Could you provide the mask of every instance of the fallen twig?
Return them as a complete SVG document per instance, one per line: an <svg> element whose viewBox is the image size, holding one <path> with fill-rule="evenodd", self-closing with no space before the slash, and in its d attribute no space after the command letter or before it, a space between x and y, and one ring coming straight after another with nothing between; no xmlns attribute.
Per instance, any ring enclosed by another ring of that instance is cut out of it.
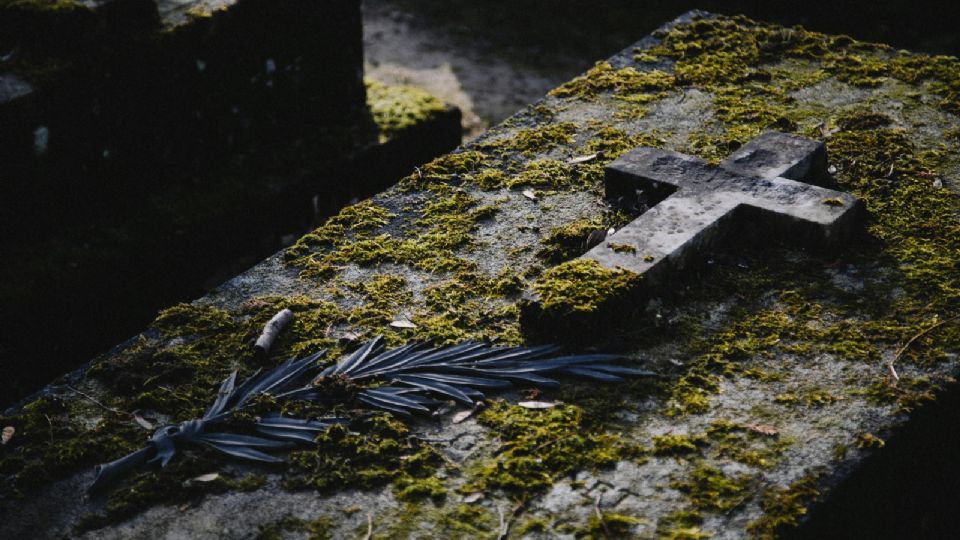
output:
<svg viewBox="0 0 960 540"><path fill-rule="evenodd" d="M278 335L293 319L293 313L290 309L285 308L272 317L264 327L254 346L255 354L261 357L267 356L274 342Z"/></svg>
<svg viewBox="0 0 960 540"><path fill-rule="evenodd" d="M887 365L889 371L894 381L899 381L899 376L895 368L895 364L912 344L919 339L934 330L950 322L960 319L960 316L956 316L940 321L916 334L909 339L903 346L898 349L893 358Z"/></svg>
<svg viewBox="0 0 960 540"><path fill-rule="evenodd" d="M80 395L93 403L98 406L108 411L119 415L126 416L130 416L130 413L125 413L117 409L108 406L102 403L94 398L88 394L80 390L69 385L65 385L66 388Z"/></svg>
<svg viewBox="0 0 960 540"><path fill-rule="evenodd" d="M373 526L372 515L368 513L367 518L368 524L367 533L365 537L365 540L371 540L373 533Z"/></svg>

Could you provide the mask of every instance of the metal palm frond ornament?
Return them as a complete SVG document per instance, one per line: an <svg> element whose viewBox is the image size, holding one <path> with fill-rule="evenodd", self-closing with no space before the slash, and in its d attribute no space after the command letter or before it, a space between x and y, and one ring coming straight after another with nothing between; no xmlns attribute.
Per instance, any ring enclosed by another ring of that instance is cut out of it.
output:
<svg viewBox="0 0 960 540"><path fill-rule="evenodd" d="M312 443L318 434L335 423L350 423L344 418L299 419L274 414L256 418L254 425L257 436L217 431L232 415L257 400L258 396L268 396L277 401L302 400L314 402L323 400L326 382L349 383L359 387L354 398L366 406L404 415L430 412L449 398L469 406L483 399L488 391L506 389L517 383L543 387L559 386L555 376L572 376L606 382L622 381L624 376L655 377L653 372L614 364L623 357L607 354L558 355L560 348L552 345L529 347L499 347L483 342L470 342L444 347L433 347L426 343L417 343L386 350L379 335L339 362L323 367L316 363L327 351L323 350L300 359L291 359L266 372L259 370L241 384L236 384L237 371L232 372L222 383L216 399L201 418L159 428L149 440L147 446L118 460L97 466L95 478L88 491L97 491L110 485L129 471L148 463L158 463L162 468L185 446L207 447L236 458L276 464L285 460L264 451L290 449L298 443Z"/></svg>

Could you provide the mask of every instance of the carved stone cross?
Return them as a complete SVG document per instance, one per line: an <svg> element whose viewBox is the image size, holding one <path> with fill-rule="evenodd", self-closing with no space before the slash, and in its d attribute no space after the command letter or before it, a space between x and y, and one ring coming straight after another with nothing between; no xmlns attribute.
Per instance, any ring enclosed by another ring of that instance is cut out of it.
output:
<svg viewBox="0 0 960 540"><path fill-rule="evenodd" d="M745 227L753 228L757 237L783 238L807 244L828 244L846 235L857 221L860 205L852 195L812 184L826 178L826 151L823 143L782 133L766 132L742 147L715 168L697 158L657 148L639 147L623 155L607 166L605 173L606 194L609 199L641 191L667 197L581 257L596 261L605 268L627 270L638 274L637 287L647 290L679 275L696 259L706 255L720 240ZM539 299L534 295L528 298L525 320L542 316L536 313Z"/></svg>

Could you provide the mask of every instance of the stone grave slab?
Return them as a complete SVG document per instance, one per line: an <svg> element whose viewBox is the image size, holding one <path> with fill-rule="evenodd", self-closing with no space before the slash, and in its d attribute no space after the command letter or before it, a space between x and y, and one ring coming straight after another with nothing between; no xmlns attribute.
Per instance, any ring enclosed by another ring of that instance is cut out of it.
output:
<svg viewBox="0 0 960 540"><path fill-rule="evenodd" d="M956 524L926 520L901 502L950 513L938 487L953 461L941 443L954 436L960 297L958 172L960 168L958 61L743 19L694 12L686 15L562 86L464 148L416 168L395 187L344 211L299 241L195 302L164 310L148 329L1 416L14 435L0 448L0 536L107 538L146 537L260 537L723 538L794 536L950 537ZM483 407L439 407L437 414L406 418L371 413L344 387L324 406L299 413L340 411L357 422L349 431L332 430L281 455L287 463L261 467L190 449L161 470L139 470L100 496L84 497L95 466L141 449L153 428L197 418L216 399L220 382L235 369L243 376L325 348L330 361L380 333L392 347L419 338L444 343L490 338L509 345L534 342L521 323L521 304L528 289L557 312L590 315L610 292L634 286L625 274L584 256L591 233L622 228L638 217L605 198L605 168L638 147L651 147L702 160L727 175L783 184L804 172L772 164L729 172L764 132L780 132L824 143L833 189L862 202L864 234L824 254L790 242L717 247L702 271L663 303L626 307L600 331L587 325L554 331L552 339L578 338L570 350L620 353L628 366L657 372L660 377L606 385L567 377L558 389L526 388L494 395ZM254 357L252 341L282 308L294 313L267 356Z"/></svg>

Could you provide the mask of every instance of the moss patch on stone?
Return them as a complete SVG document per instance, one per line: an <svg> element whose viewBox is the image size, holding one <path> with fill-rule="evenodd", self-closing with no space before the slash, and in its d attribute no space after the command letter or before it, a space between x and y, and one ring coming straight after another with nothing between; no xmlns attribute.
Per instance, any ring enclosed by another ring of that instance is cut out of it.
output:
<svg viewBox="0 0 960 540"><path fill-rule="evenodd" d="M538 153L542 153L562 144L569 144L573 142L573 136L577 131L577 125L571 122L562 122L558 123L549 123L530 128L520 129L513 137L481 141L476 146L483 150L489 150L501 153L518 153L528 157L531 157Z"/></svg>
<svg viewBox="0 0 960 540"><path fill-rule="evenodd" d="M762 496L760 504L764 512L763 516L748 525L747 530L757 538L766 539L777 538L777 530L787 527L797 526L798 522L807 512L807 506L820 496L815 476L806 476L790 484L786 489L776 487L768 489Z"/></svg>
<svg viewBox="0 0 960 540"><path fill-rule="evenodd" d="M616 69L604 60L598 63L584 74L552 90L548 95L563 98L592 99L603 93L611 93L619 98L636 103L642 103L659 99L664 91L671 89L674 85L675 79L673 75L659 70L642 71L632 67Z"/></svg>
<svg viewBox="0 0 960 540"><path fill-rule="evenodd" d="M398 86L386 85L367 78L365 82L368 108L378 129L381 142L385 141L405 130L430 120L446 110L445 104L429 93L419 88L402 85Z"/></svg>
<svg viewBox="0 0 960 540"><path fill-rule="evenodd" d="M495 456L472 474L468 490L500 489L524 499L550 486L557 479L580 470L612 465L621 459L636 455L638 448L624 442L617 436L605 433L595 420L584 416L577 406L563 405L541 410L532 410L500 401L496 401L478 417L478 421L490 428L500 440L501 448Z"/></svg>
<svg viewBox="0 0 960 540"><path fill-rule="evenodd" d="M592 312L605 302L629 290L638 278L635 273L624 270L608 270L595 261L587 259L578 259L563 263L547 270L532 285L533 290L538 294L545 310L555 310L563 313Z"/></svg>

